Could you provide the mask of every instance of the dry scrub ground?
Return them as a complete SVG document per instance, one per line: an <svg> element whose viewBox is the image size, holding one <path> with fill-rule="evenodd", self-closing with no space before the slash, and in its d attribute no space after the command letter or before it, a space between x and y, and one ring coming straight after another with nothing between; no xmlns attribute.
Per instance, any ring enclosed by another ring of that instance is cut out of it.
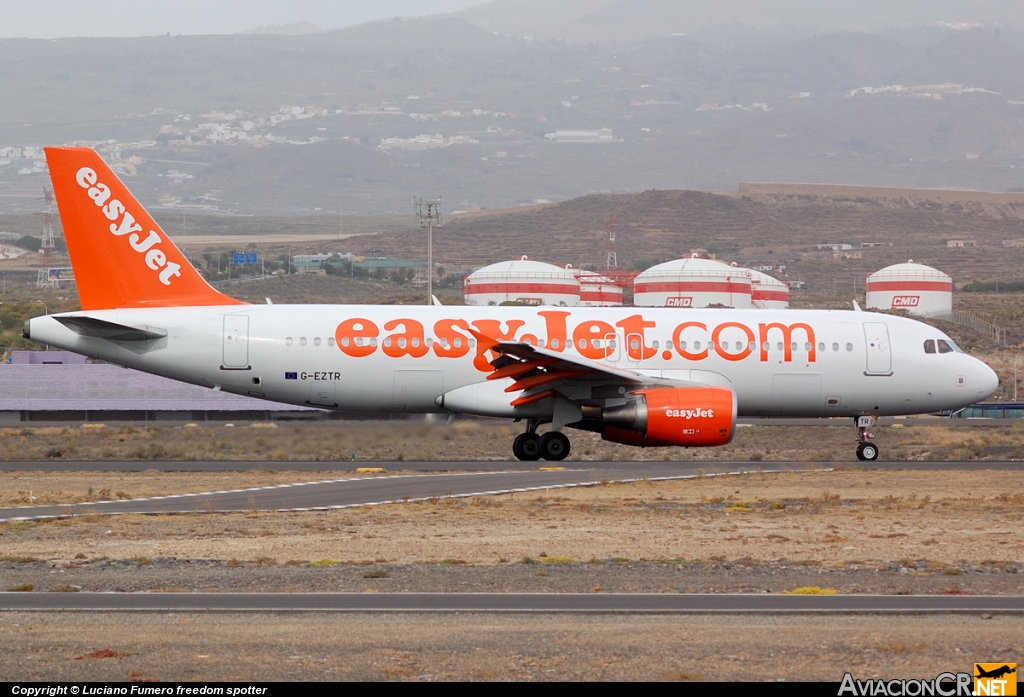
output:
<svg viewBox="0 0 1024 697"><path fill-rule="evenodd" d="M7 648L0 657L0 680L275 680L298 681L327 680L719 680L820 680L838 683L846 670L856 678L933 678L943 671L970 672L974 661L1016 661L1024 648L1024 629L1016 617L855 616L823 617L775 616L458 615L178 614L82 614L76 615L7 613L0 628L0 638Z"/></svg>
<svg viewBox="0 0 1024 697"><path fill-rule="evenodd" d="M512 460L511 443L523 426L493 421L457 421L450 425L398 420L374 422L340 421L305 423L267 422L227 424L141 425L23 426L0 428L0 471L4 460L227 460L280 462L283 468L287 461L375 461ZM856 434L851 419L828 425L798 426L768 425L739 426L733 442L723 447L698 449L672 448L643 449L606 442L593 432L571 431L572 449L569 460L761 461L766 460L816 462L855 461ZM977 427L950 424L948 420L923 417L903 420L875 429L883 460L1024 459L1024 424Z"/></svg>
<svg viewBox="0 0 1024 697"><path fill-rule="evenodd" d="M59 591L496 592L784 592L812 585L841 592L1022 594L1024 547L1018 527L1024 513L1023 474L1013 471L940 472L847 470L770 475L758 474L600 486L520 495L401 504L317 513L90 517L0 525L0 580L5 590ZM969 670L973 661L1017 661L1024 649L1024 627L1016 617L948 616L644 616L324 614L4 613L0 627L0 680L305 680L592 679L839 680L847 669L858 677L933 677L943 670ZM88 482L131 490L149 475L167 491L189 489L197 475L205 486L278 481L282 473L120 474L61 473L72 490ZM24 474L53 499L61 494L41 483L52 474Z"/></svg>
<svg viewBox="0 0 1024 697"><path fill-rule="evenodd" d="M896 563L900 568L945 576L954 588L962 573L985 567L1016 569L1024 559L1024 544L1018 529L1024 514L1024 473L1017 471L889 471L859 470L741 475L551 490L546 494L518 494L466 499L444 499L322 512L124 516L91 516L0 525L0 540L8 573L25 561L41 560L54 569L113 559L153 560L159 558L233 560L275 565L390 564L504 565L532 560L551 563L647 561L667 564L728 562L750 567L783 560L791 564L829 568L880 568ZM282 473L166 473L161 475L112 473L18 474L53 502L87 482L130 490L151 475L167 493L202 487L253 485L282 480ZM55 478L63 478L58 487L46 488ZM293 472L292 480L311 479Z"/></svg>
<svg viewBox="0 0 1024 697"><path fill-rule="evenodd" d="M55 591L657 592L783 592L810 586L855 593L1024 594L1024 543L1019 534L1024 512L1024 472L1012 470L937 471L842 469L607 485L537 493L421 502L323 512L87 517L0 525L0 590ZM933 677L943 670L968 670L972 661L1018 660L1024 650L1024 628L1017 618L962 616L753 617L496 615L122 614L4 613L0 625L0 680L65 679L335 680L340 679L734 679L839 680L847 669L859 677ZM10 458L49 448L74 449L51 457L83 457L106 448L147 457L182 455L247 460L282 450L285 459L316 459L356 452L359 459L506 458L511 428L473 422L438 428L393 421L384 425L320 424L257 429L235 426L8 429L0 439ZM53 503L233 488L349 476L352 472L288 472L283 460L275 468L216 473L0 472L0 504ZM728 450L667 452L668 457L716 461L770 459L850 459L850 427L744 427ZM1011 457L1023 432L1020 427L974 428L908 426L880 429L883 453L921 459ZM574 455L621 460L638 453L577 434ZM639 454L661 459L661 450Z"/></svg>

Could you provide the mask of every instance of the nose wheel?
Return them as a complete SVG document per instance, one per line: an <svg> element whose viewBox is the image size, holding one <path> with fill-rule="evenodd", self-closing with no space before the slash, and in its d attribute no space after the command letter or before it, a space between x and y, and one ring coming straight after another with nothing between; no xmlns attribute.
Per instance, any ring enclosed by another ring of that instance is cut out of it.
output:
<svg viewBox="0 0 1024 697"><path fill-rule="evenodd" d="M860 443L857 448L857 456L859 460L866 461L873 461L878 458L879 452L878 447L871 443Z"/></svg>
<svg viewBox="0 0 1024 697"><path fill-rule="evenodd" d="M858 444L856 452L858 459L862 461L876 461L879 455L879 448L874 444L868 441L874 438L873 434L869 433L868 429L873 425L876 419L874 416L860 416L856 418L858 430Z"/></svg>

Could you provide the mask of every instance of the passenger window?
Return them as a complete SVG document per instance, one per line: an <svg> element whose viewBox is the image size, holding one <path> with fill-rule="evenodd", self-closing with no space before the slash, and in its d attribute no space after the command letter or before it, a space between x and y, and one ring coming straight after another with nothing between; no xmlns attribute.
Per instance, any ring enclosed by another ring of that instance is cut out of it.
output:
<svg viewBox="0 0 1024 697"><path fill-rule="evenodd" d="M699 351L701 347L701 342L699 341L695 341L694 344L694 349L695 351ZM685 349L685 342L683 342L684 347Z"/></svg>
<svg viewBox="0 0 1024 697"><path fill-rule="evenodd" d="M847 343L846 345L846 349L848 352L852 352L853 350L853 344L851 343Z"/></svg>
<svg viewBox="0 0 1024 697"><path fill-rule="evenodd" d="M807 342L805 344L805 350L809 352L809 350L810 352L812 347L811 343Z"/></svg>
<svg viewBox="0 0 1024 697"><path fill-rule="evenodd" d="M839 344L835 341L832 345L832 350L837 353L840 349Z"/></svg>
<svg viewBox="0 0 1024 697"><path fill-rule="evenodd" d="M285 344L286 342L286 346L292 346L293 344L293 338L291 337L286 337Z"/></svg>
<svg viewBox="0 0 1024 697"><path fill-rule="evenodd" d="M826 346L824 342L819 342L818 346L818 350L819 352L823 352L826 350Z"/></svg>
<svg viewBox="0 0 1024 697"><path fill-rule="evenodd" d="M954 352L954 349L944 340L937 340L938 352L941 354L950 353Z"/></svg>
<svg viewBox="0 0 1024 697"><path fill-rule="evenodd" d="M335 345L335 340L333 337L329 337L327 341L329 347L334 347Z"/></svg>
<svg viewBox="0 0 1024 697"><path fill-rule="evenodd" d="M757 347L757 346L756 342L750 341L748 347L750 351L755 351Z"/></svg>
<svg viewBox="0 0 1024 697"><path fill-rule="evenodd" d="M307 343L307 339L305 337L301 337L299 343L301 344L299 345L305 347Z"/></svg>
<svg viewBox="0 0 1024 697"><path fill-rule="evenodd" d="M779 351L783 351L784 349L783 343L782 342L778 342L777 346L777 350Z"/></svg>
<svg viewBox="0 0 1024 697"><path fill-rule="evenodd" d="M934 340L926 340L924 343L924 352L927 354L932 354L936 353L935 342Z"/></svg>
<svg viewBox="0 0 1024 697"><path fill-rule="evenodd" d="M587 346L587 340L585 339L580 339L578 343L580 349L585 349Z"/></svg>
<svg viewBox="0 0 1024 697"><path fill-rule="evenodd" d="M314 346L319 347L321 344L321 338L319 337L315 337L313 341L314 345Z"/></svg>
<svg viewBox="0 0 1024 697"><path fill-rule="evenodd" d="M679 341L678 346L679 350L686 350L687 346L687 342L685 341Z"/></svg>

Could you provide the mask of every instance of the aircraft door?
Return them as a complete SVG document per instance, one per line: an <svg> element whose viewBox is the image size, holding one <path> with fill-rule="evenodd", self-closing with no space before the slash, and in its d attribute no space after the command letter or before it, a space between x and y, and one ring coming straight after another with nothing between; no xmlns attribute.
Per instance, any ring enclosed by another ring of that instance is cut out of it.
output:
<svg viewBox="0 0 1024 697"><path fill-rule="evenodd" d="M864 328L866 347L866 374L886 376L892 375L891 362L891 351L887 324L880 322L864 322Z"/></svg>
<svg viewBox="0 0 1024 697"><path fill-rule="evenodd" d="M620 359L621 351L620 352L621 342L616 333L610 333L605 336L603 340L604 361L613 364L617 363Z"/></svg>
<svg viewBox="0 0 1024 697"><path fill-rule="evenodd" d="M643 354L644 340L640 334L632 333L624 336L619 354L619 359L622 366L628 369L635 369L639 367L640 361L638 357Z"/></svg>
<svg viewBox="0 0 1024 697"><path fill-rule="evenodd" d="M248 340L249 326L249 317L245 315L225 315L223 322L223 357L222 368L226 369L243 370L249 368Z"/></svg>

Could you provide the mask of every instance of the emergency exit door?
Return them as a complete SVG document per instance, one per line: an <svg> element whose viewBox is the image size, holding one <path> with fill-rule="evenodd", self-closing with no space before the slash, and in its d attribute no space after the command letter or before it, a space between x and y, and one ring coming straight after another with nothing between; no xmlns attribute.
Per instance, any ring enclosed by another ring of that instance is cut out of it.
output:
<svg viewBox="0 0 1024 697"><path fill-rule="evenodd" d="M881 322L864 322L864 328L866 351L866 374L887 376L892 374L892 364L890 343L887 325Z"/></svg>

